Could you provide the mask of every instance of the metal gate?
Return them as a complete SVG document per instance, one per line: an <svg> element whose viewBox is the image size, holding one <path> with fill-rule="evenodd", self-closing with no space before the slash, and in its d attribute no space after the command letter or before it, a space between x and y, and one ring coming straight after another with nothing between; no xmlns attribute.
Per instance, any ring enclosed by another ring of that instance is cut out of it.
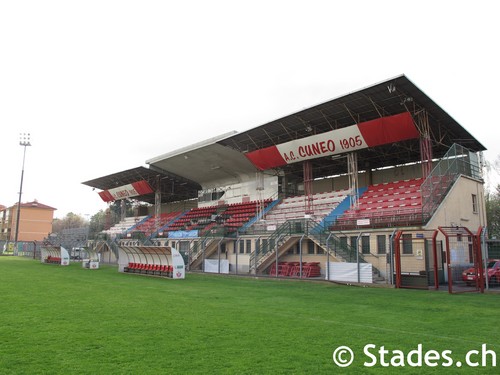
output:
<svg viewBox="0 0 500 375"><path fill-rule="evenodd" d="M439 231L445 236L446 274L449 293L468 292L484 292L485 283L483 269L483 262L481 248L481 235L482 228L479 228L477 234L473 234L468 228L456 226L452 227L439 227Z"/></svg>
<svg viewBox="0 0 500 375"><path fill-rule="evenodd" d="M431 286L438 290L440 282L443 282L444 274L441 252L442 247L440 242L436 239L438 234L438 230L423 230L417 231L406 230L396 232L393 242L394 256L395 287L400 288L427 289Z"/></svg>

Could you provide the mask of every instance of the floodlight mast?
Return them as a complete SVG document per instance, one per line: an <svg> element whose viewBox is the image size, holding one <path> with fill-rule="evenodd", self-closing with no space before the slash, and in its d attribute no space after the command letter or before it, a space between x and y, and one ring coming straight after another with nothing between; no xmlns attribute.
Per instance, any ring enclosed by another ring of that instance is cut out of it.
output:
<svg viewBox="0 0 500 375"><path fill-rule="evenodd" d="M24 146L23 155L23 160L22 165L20 185L19 194L19 198L17 208L16 224L15 237L14 242L15 240L15 247L17 247L19 232L20 219L21 203L23 184L24 172L26 149L27 146L31 146L30 139L30 133L20 133L20 138L19 145Z"/></svg>

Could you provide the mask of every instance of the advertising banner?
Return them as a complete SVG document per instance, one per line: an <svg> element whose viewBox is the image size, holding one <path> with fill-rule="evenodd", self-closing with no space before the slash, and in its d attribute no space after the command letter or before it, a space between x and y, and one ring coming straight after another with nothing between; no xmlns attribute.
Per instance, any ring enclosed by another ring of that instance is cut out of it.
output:
<svg viewBox="0 0 500 375"><path fill-rule="evenodd" d="M168 238L173 239L192 238L200 237L199 236L199 232L198 230L194 230L184 231L181 230L177 231L169 231L168 234Z"/></svg>
<svg viewBox="0 0 500 375"><path fill-rule="evenodd" d="M136 182L100 192L98 193L103 201L108 202L127 198L142 195L149 194L153 192L153 190L147 181L142 180Z"/></svg>
<svg viewBox="0 0 500 375"><path fill-rule="evenodd" d="M358 282L358 263L336 262L330 262L329 265L330 275L326 275L325 279L334 281L345 282ZM368 263L359 263L359 281L363 283L373 283L373 279L372 264Z"/></svg>
<svg viewBox="0 0 500 375"><path fill-rule="evenodd" d="M345 153L367 148L409 139L419 138L419 133L409 112L404 112L396 115L384 117L335 130L299 139L246 153L246 157L260 170L264 170L306 160Z"/></svg>

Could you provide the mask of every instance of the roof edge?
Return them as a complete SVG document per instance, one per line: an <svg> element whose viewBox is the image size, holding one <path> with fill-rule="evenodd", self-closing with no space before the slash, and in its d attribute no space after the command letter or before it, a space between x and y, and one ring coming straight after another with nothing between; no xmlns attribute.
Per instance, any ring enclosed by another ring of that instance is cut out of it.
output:
<svg viewBox="0 0 500 375"><path fill-rule="evenodd" d="M145 161L146 164L153 164L165 159L172 157L204 147L211 144L214 144L224 139L228 138L237 134L237 131L233 130L233 131L228 132L208 139L185 147L154 157Z"/></svg>

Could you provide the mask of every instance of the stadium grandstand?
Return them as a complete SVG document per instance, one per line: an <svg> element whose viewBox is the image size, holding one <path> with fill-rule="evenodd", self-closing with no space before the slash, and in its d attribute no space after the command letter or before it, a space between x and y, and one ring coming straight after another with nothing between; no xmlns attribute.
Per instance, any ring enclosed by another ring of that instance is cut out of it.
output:
<svg viewBox="0 0 500 375"><path fill-rule="evenodd" d="M188 271L196 271L279 277L319 278L338 281L379 282L405 287L450 287L464 283L462 271L470 266L481 267L481 238L485 236L486 219L482 172L482 154L484 146L405 76L401 75L241 132L231 132L146 160L147 167L136 167L82 183L97 190L105 202L129 199L144 203L148 211L133 217L122 217L122 222L107 230L107 239L90 245L118 254L120 246L173 246L184 256Z"/></svg>

